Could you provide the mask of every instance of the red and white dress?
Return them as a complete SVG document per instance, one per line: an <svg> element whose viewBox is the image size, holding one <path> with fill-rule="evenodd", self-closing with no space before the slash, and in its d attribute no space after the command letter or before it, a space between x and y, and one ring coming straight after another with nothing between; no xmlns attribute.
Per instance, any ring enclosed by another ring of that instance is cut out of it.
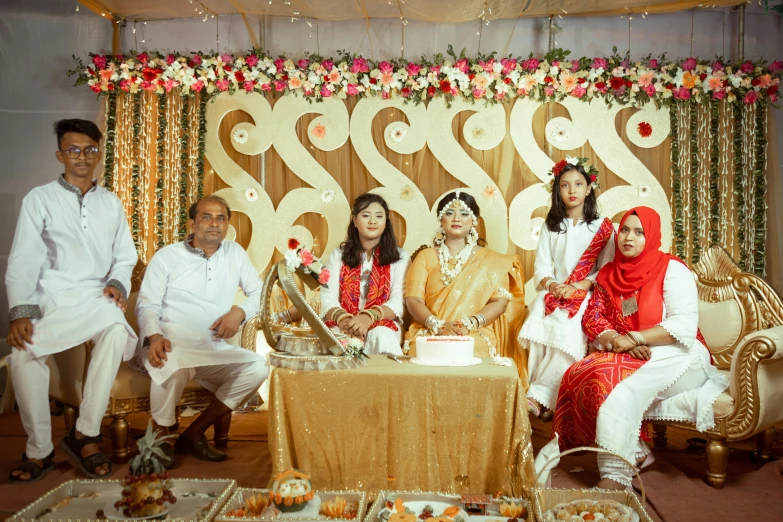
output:
<svg viewBox="0 0 783 522"><path fill-rule="evenodd" d="M528 351L528 373L530 385L527 395L549 409L554 409L560 382L567 368L584 357L587 349L587 338L582 330L581 320L592 292L581 290L575 291L569 299L558 299L543 288L536 297L519 335L520 346ZM549 276L559 283L574 283L587 279L594 281L599 269L612 259L614 251L613 230L611 219L600 218L590 223L580 220L574 225L572 219L565 219L561 226L566 230L560 233L552 232L543 225L536 256L534 281L538 283Z"/></svg>
<svg viewBox="0 0 783 522"><path fill-rule="evenodd" d="M410 263L410 256L403 249L399 249L400 259L395 263L388 265L379 265L377 252L373 259L366 259L363 253L362 263L353 269L342 263L342 248L334 250L325 266L334 277L327 288L321 288L321 309L324 315L333 308L341 308L354 315L358 315L362 310L376 306L384 306L392 310L396 315L394 320L383 319L372 324L365 340L364 350L367 354L390 353L401 355L402 323L406 272ZM327 322L328 326L337 327L333 322Z"/></svg>

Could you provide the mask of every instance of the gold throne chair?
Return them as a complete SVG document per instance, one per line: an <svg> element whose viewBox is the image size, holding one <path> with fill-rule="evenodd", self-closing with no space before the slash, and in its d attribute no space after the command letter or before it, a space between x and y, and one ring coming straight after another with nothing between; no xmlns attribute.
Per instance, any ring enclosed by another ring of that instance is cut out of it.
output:
<svg viewBox="0 0 783 522"><path fill-rule="evenodd" d="M707 483L717 489L722 489L726 482L729 451L727 443L756 437L756 456L768 460L776 437L775 425L783 423L783 305L781 299L769 285L756 275L743 272L721 246L712 246L692 269L696 277L699 297L699 327L707 342L717 368L730 381L730 388L720 395L714 405L715 427L707 432ZM693 424L667 421L653 423L655 447L666 447L666 426L673 426L697 431Z"/></svg>

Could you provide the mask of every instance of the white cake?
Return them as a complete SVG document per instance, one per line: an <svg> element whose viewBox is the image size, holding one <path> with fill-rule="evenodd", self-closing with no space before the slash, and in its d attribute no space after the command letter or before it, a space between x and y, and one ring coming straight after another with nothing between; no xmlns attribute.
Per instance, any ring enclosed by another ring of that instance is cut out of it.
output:
<svg viewBox="0 0 783 522"><path fill-rule="evenodd" d="M467 336L437 336L427 337L416 337L416 355L411 361L411 363L428 366L467 366L480 364L481 360L474 357L474 338Z"/></svg>

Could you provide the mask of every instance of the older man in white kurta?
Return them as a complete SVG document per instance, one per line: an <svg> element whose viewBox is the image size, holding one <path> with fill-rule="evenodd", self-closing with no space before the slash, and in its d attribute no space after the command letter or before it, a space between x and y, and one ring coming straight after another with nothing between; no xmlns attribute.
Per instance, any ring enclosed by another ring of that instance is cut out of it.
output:
<svg viewBox="0 0 783 522"><path fill-rule="evenodd" d="M256 315L260 307L262 284L257 271L242 247L233 241L223 241L230 213L222 200L215 197L208 197L191 207L191 226L194 233L184 242L165 247L154 255L147 269L139 295L137 310L141 339L148 340L150 348L142 347L141 356L153 382L151 388L151 413L154 421L161 427L170 427L176 423L175 408L188 381L193 377L205 388L215 393L215 400L177 440L176 451L207 460L222 460L226 455L208 446L202 434L207 427L235 409L256 392L268 374L264 359L252 351L228 344L225 340L235 335L240 323ZM238 286L248 298L237 307L232 306ZM229 325L224 318L239 314L240 320ZM163 351L156 352L161 343L167 343Z"/></svg>
<svg viewBox="0 0 783 522"><path fill-rule="evenodd" d="M9 259L5 280L9 299L11 325L8 343L15 347L9 358L10 372L23 425L28 436L24 459L49 463L53 451L48 393L49 370L46 364L47 356L70 349L92 339L94 343L74 434L68 434L69 453L83 453L75 457L87 475L105 476L110 470L109 462L102 454L90 461L83 458L84 438L96 439L89 444L96 444L112 385L122 358L131 359L138 339L124 317L123 309L137 255L121 202L116 196L96 184L91 176L100 156L97 146L101 135L93 123L80 120L65 120L57 125L59 144L58 159L65 165L65 174L49 184L35 188L24 198ZM27 482L33 469L28 466L22 479L15 469L10 478L13 482ZM48 465L32 473L32 480L48 472ZM90 453L98 454L95 445ZM98 134L89 136L81 131ZM99 466L103 472L94 473Z"/></svg>

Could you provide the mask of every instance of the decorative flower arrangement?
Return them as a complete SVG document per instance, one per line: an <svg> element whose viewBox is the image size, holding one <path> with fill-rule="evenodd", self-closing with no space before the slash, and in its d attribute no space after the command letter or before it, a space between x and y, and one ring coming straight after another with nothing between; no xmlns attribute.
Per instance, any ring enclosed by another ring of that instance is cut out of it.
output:
<svg viewBox="0 0 783 522"><path fill-rule="evenodd" d="M497 103L523 96L542 102L574 97L587 102L597 97L608 103L627 103L639 107L652 100L658 105L693 100L699 101L712 99L747 104L778 102L783 63L778 60L768 63L764 60L727 63L719 60L698 60L692 57L675 61L649 57L633 62L616 53L608 57L566 59L570 52L557 49L542 58L509 57L498 59L493 53L468 59L463 52L457 55L450 45L448 52L416 63L400 59L376 62L363 57L346 53L335 59L311 55L297 61L290 58L266 56L256 49L237 55L198 52L187 55L151 51L128 56L91 54L88 64L77 58L76 68L68 73L77 75L76 85L86 84L96 93L147 91L162 94L177 89L184 93L254 92L295 93L317 101L333 96L340 98L378 96L384 99L400 98L417 104L435 98L444 97L448 103L457 96L467 100Z"/></svg>
<svg viewBox="0 0 783 522"><path fill-rule="evenodd" d="M647 122L642 121L637 125L637 130L640 136L644 138L651 136L652 132L652 126Z"/></svg>
<svg viewBox="0 0 783 522"><path fill-rule="evenodd" d="M575 165L573 166L581 165L589 178L593 188L600 188L598 181L598 175L599 171L592 165L588 163L588 158L582 157L567 157L567 158L556 163L548 173L549 175L553 176L553 180L550 182L549 187L550 192L554 189L554 185L556 180L568 164Z"/></svg>
<svg viewBox="0 0 783 522"><path fill-rule="evenodd" d="M395 126L390 129L389 133L389 137L393 142L397 143L401 143L406 139L407 135L407 131L401 126Z"/></svg>
<svg viewBox="0 0 783 522"><path fill-rule="evenodd" d="M326 132L326 127L323 125L319 123L314 126L311 130L311 134L316 138L320 140L324 140Z"/></svg>
<svg viewBox="0 0 783 522"><path fill-rule="evenodd" d="M342 355L343 357L350 358L369 359L368 355L364 351L364 343L359 339L351 337L339 340L342 346L344 351Z"/></svg>
<svg viewBox="0 0 783 522"><path fill-rule="evenodd" d="M327 204L331 203L334 199L335 195L335 193L333 189L323 189L320 194L320 198L323 203Z"/></svg>
<svg viewBox="0 0 783 522"><path fill-rule="evenodd" d="M568 138L568 134L565 128L561 125L553 126L550 132L550 136L552 140L558 143L564 143Z"/></svg>
<svg viewBox="0 0 783 522"><path fill-rule="evenodd" d="M250 202L254 202L258 200L259 196L257 191L253 188L249 188L245 190L245 198Z"/></svg>
<svg viewBox="0 0 783 522"><path fill-rule="evenodd" d="M400 191L400 198L404 201L410 201L412 200L414 196L414 192L411 186L406 184L407 185L404 185Z"/></svg>
<svg viewBox="0 0 783 522"><path fill-rule="evenodd" d="M483 197L490 201L494 201L498 194L498 190L495 186L491 185L487 185L482 192Z"/></svg>
<svg viewBox="0 0 783 522"><path fill-rule="evenodd" d="M287 269L291 271L295 271L301 267L302 271L306 274L310 275L322 286L327 287L330 277L330 273L322 261L315 256L307 249L301 246L298 240L291 238L288 241L288 250L284 256Z"/></svg>
<svg viewBox="0 0 783 522"><path fill-rule="evenodd" d="M238 144L243 144L247 142L249 135L246 129L241 129L241 128L233 131L231 135L232 141Z"/></svg>

